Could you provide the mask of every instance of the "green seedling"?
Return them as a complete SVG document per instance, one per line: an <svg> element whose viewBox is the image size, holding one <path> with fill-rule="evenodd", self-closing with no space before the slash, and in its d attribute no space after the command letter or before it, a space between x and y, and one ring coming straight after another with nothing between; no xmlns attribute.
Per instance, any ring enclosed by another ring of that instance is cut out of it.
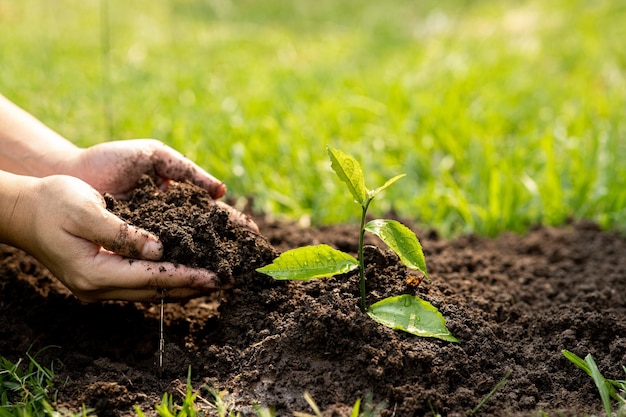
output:
<svg viewBox="0 0 626 417"><path fill-rule="evenodd" d="M377 417L381 415L385 407L385 403L381 403L373 407L372 393L368 393L363 404L360 398L357 398L349 415L351 417ZM293 417L323 417L325 414L321 410L311 395L307 392L304 392L304 398L315 414L311 414L302 412L293 412Z"/></svg>
<svg viewBox="0 0 626 417"><path fill-rule="evenodd" d="M374 320L388 327L424 337L433 337L453 342L459 342L445 327L445 320L439 311L431 304L415 295L405 294L384 299L368 307L366 303L366 281L363 251L365 231L377 236L392 250L397 254L401 262L408 268L419 272L429 279L422 247L416 235L406 226L396 220L378 219L365 223L367 211L372 201L378 194L403 177L403 174L395 176L376 189L371 190L366 187L362 169L357 160L339 150L328 146L327 150L331 161L331 167L337 175L347 186L355 201L361 208L358 260L351 255L324 244L293 249L285 252L275 259L272 263L256 270L279 280L305 280L335 276L359 269L360 309Z"/></svg>
<svg viewBox="0 0 626 417"><path fill-rule="evenodd" d="M583 359L571 352L565 349L561 352L566 358L590 376L598 389L607 417L618 416L626 416L626 380L614 380L605 378L599 370L591 354L589 354ZM618 408L614 414L611 400L617 401ZM626 366L624 370L626 373Z"/></svg>
<svg viewBox="0 0 626 417"><path fill-rule="evenodd" d="M52 366L46 367L40 364L33 355L26 353L28 360L20 359L14 362L0 355L0 417L32 416L86 417L91 415L92 410L85 407L78 413L63 409L55 409L53 406L56 393L53 382L55 374Z"/></svg>
<svg viewBox="0 0 626 417"><path fill-rule="evenodd" d="M172 395L168 393L164 393L160 404L155 404L155 409L158 417L193 417L206 416L229 417L242 417L241 413L234 410L234 404L226 398L227 393L218 391L205 385L205 387L212 398L206 399L202 397L192 389L191 378L191 367L189 367L187 377L186 387L184 391L180 389L178 390L182 400L182 405L175 402ZM256 404L252 406L257 417L275 417L274 411ZM134 411L138 417L145 417L146 415L140 407L135 404Z"/></svg>

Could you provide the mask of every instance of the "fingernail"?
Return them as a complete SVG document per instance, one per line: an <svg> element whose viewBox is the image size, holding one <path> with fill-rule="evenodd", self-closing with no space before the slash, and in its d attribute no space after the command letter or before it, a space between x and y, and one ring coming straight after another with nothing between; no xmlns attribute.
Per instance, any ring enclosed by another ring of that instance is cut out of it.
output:
<svg viewBox="0 0 626 417"><path fill-rule="evenodd" d="M226 194L227 189L226 185L222 182L218 183L220 184L213 184L211 188L210 195L211 193L212 198L217 199L221 198L222 197Z"/></svg>
<svg viewBox="0 0 626 417"><path fill-rule="evenodd" d="M214 289L219 287L219 280L216 274L212 272L208 271L197 271L200 273L194 277L193 276L193 280L197 286L207 289Z"/></svg>
<svg viewBox="0 0 626 417"><path fill-rule="evenodd" d="M142 251L142 258L150 260L159 260L162 255L162 244L157 240L148 239L144 244Z"/></svg>

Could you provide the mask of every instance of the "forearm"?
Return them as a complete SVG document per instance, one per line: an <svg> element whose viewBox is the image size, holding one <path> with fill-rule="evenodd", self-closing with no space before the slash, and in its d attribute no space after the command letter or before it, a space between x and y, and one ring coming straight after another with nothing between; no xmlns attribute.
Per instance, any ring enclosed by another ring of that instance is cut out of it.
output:
<svg viewBox="0 0 626 417"><path fill-rule="evenodd" d="M70 142L0 94L0 169L18 174L40 177L62 173L65 160L79 152L79 148Z"/></svg>

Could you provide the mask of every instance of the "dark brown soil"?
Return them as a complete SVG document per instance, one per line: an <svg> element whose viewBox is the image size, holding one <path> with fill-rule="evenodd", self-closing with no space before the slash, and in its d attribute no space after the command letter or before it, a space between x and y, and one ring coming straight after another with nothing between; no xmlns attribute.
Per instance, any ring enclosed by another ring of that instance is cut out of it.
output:
<svg viewBox="0 0 626 417"><path fill-rule="evenodd" d="M594 224L578 223L556 228L539 227L523 236L507 233L495 239L466 236L450 241L440 239L435 232L419 232L432 280L414 290L405 283L407 276L392 253L371 248L367 250L369 303L384 297L414 291L439 308L460 344L414 337L377 324L359 311L356 274L308 282L276 282L253 271L279 251L310 244L327 243L352 254L356 251L357 225L302 228L295 224L269 221L257 215L261 236L232 225L222 211L188 185L173 186L166 194L145 183L129 205L109 200L110 206L132 221L161 235L169 260L213 268L225 279L235 281L235 289L180 304L166 304L166 351L162 370L155 365L159 339L158 305L113 302L86 305L76 300L35 260L13 248L0 245L0 354L14 360L49 346L36 357L43 365L54 363L59 406L78 408L83 403L102 416L134 416L133 405L138 405L150 416L165 391L179 398L190 366L193 386L207 399L206 385L227 393L236 410L249 415L255 402L274 407L280 417L295 411L311 411L302 395L307 390L327 415L345 416L356 399L372 393L373 403L384 407L383 416L462 415L477 406L508 370L512 372L508 381L481 409L480 415L531 415L540 409L552 415L581 415L601 412L601 404L592 380L563 357L560 350L569 349L581 356L591 353L607 377L622 379L626 355L626 240L617 234L602 232ZM200 258L186 259L186 248L194 249ZM199 400L199 407L210 409Z"/></svg>
<svg viewBox="0 0 626 417"><path fill-rule="evenodd" d="M242 279L255 271L255 269L268 263L278 254L264 237L245 228L231 222L227 211L216 204L207 191L186 183L173 183L166 192L157 187L150 177L145 176L126 201L116 200L113 196L105 195L108 209L131 224L137 225L159 236L164 248L163 260L194 267L202 267L217 273L224 284L229 284L237 278Z"/></svg>

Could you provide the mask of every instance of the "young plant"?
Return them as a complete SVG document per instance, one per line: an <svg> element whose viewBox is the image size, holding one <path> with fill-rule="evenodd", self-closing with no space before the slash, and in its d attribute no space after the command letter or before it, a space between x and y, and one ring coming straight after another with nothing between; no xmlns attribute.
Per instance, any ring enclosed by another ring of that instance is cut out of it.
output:
<svg viewBox="0 0 626 417"><path fill-rule="evenodd" d="M48 404L48 400L53 388L53 383L54 373L52 368L47 368L39 364L32 355L27 354L29 361L25 366L22 359L14 363L8 359L0 356L0 416L13 415L43 414Z"/></svg>
<svg viewBox="0 0 626 417"><path fill-rule="evenodd" d="M385 407L385 403L380 403L373 407L372 393L368 393L362 405L361 398L357 398L350 413L350 417L377 417L381 415ZM315 414L311 414L297 411L293 412L293 417L323 417L324 415L315 401L309 393L305 392L303 396Z"/></svg>
<svg viewBox="0 0 626 417"><path fill-rule="evenodd" d="M56 393L53 382L55 375L52 366L48 368L37 362L36 357L27 353L28 362L21 358L14 363L6 357L0 356L0 417L29 416L87 417L91 415L92 410L84 407L81 411L76 413L65 409L55 409L50 401L54 399Z"/></svg>
<svg viewBox="0 0 626 417"><path fill-rule="evenodd" d="M365 231L377 236L392 250L397 254L401 262L410 269L420 271L428 280L428 275L423 250L415 234L407 227L395 220L377 219L365 224L367 211L374 198L382 191L404 176L404 174L395 176L376 189L371 190L366 187L362 169L357 160L339 150L327 146L332 168L337 175L347 186L355 201L361 208L358 260L351 255L324 244L293 249L283 253L270 264L256 270L279 280L307 280L317 278L330 277L359 269L360 309L376 321L388 327L424 337L433 337L454 342L458 341L446 328L444 318L434 306L417 296L406 294L384 299L368 307L366 303L366 283L363 251Z"/></svg>
<svg viewBox="0 0 626 417"><path fill-rule="evenodd" d="M598 389L607 417L618 416L626 416L626 380L613 380L604 377L599 370L591 354L589 354L583 359L571 352L565 349L561 352L566 358L590 376ZM618 407L614 414L611 400L617 401ZM623 367L623 368L626 373L626 367Z"/></svg>
<svg viewBox="0 0 626 417"><path fill-rule="evenodd" d="M199 416L234 417L242 417L241 413L234 410L234 404L225 399L226 392L221 392L205 386L212 398L208 399L203 398L193 391L191 381L191 367L189 367L187 377L186 387L185 391L178 390L182 397L182 404L175 403L172 395L168 393L164 393L160 404L155 404L155 409L158 417L194 417ZM271 409L254 404L253 408L257 417L276 417ZM140 407L135 404L134 411L138 417L145 417L146 415ZM202 407L199 401L207 405L208 407Z"/></svg>

